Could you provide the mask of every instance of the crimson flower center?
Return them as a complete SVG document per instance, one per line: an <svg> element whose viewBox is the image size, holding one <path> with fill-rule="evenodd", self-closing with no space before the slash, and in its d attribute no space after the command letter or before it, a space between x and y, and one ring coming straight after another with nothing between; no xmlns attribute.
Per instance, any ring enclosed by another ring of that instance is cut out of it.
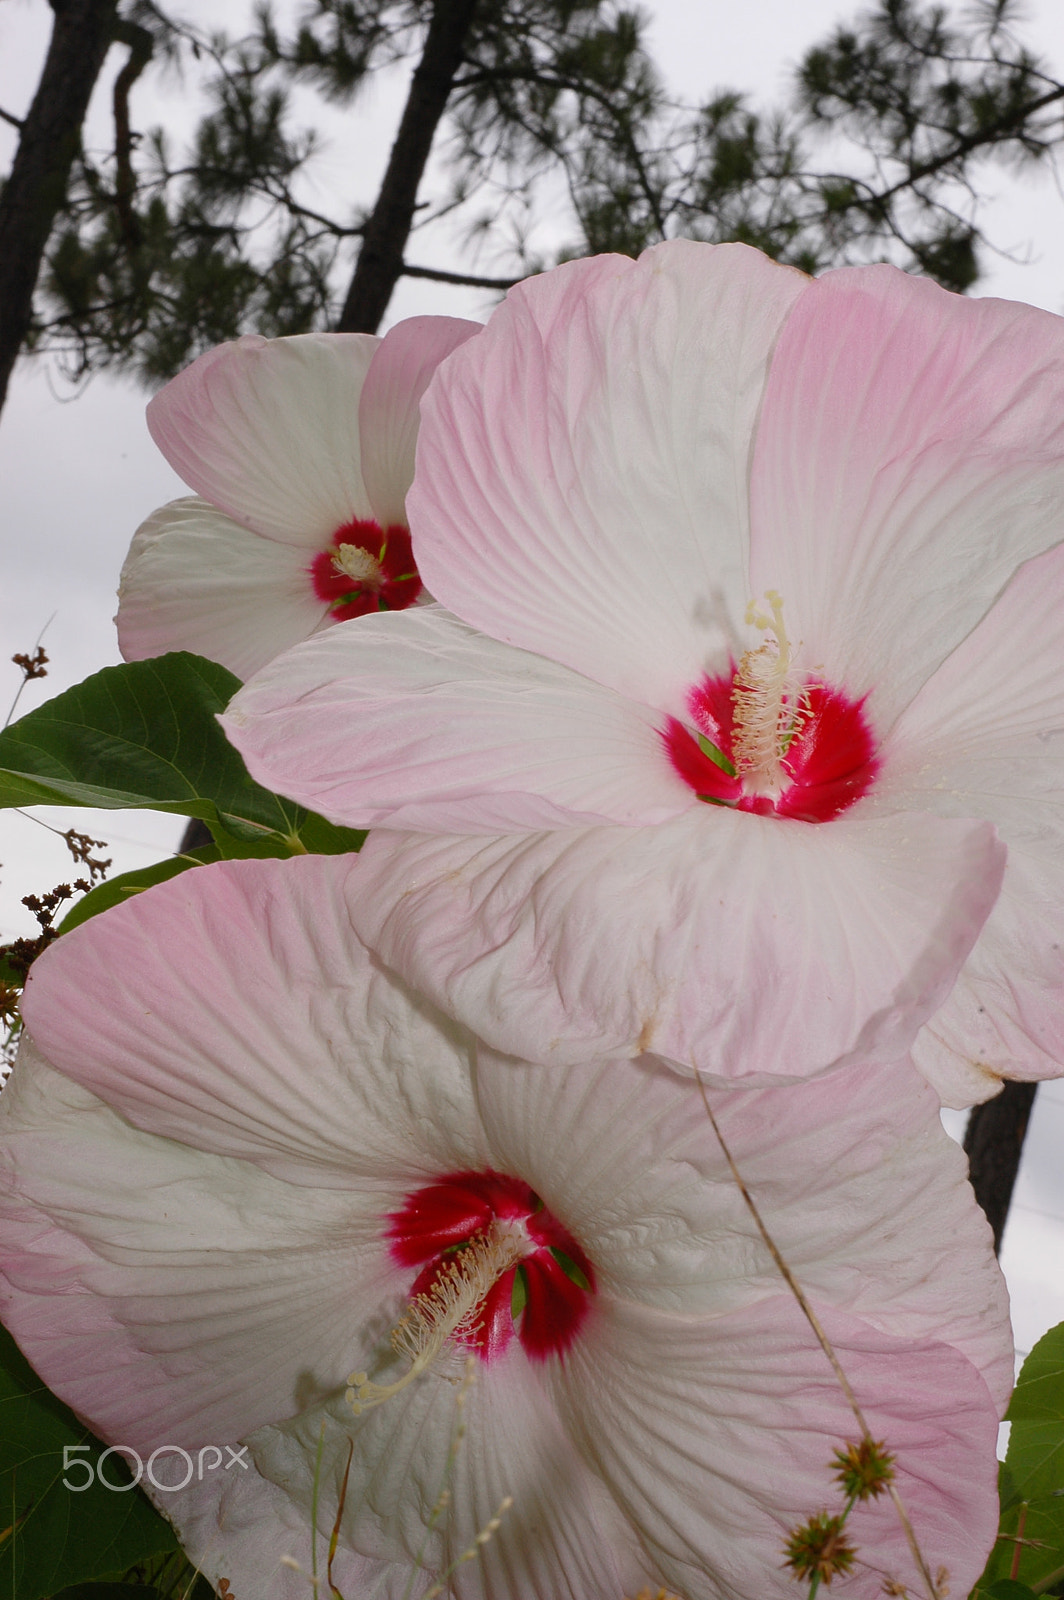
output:
<svg viewBox="0 0 1064 1600"><path fill-rule="evenodd" d="M860 702L813 678L795 685L775 699L772 726L764 726L755 667L744 672L748 657L728 675L707 676L687 694L690 725L670 717L661 736L674 771L706 802L765 815L778 815L808 822L823 822L834 818L870 790L879 768L875 742Z"/></svg>
<svg viewBox="0 0 1064 1600"><path fill-rule="evenodd" d="M330 544L315 556L307 570L315 595L329 606L334 621L378 611L402 610L413 604L421 593L423 586L414 561L409 530L403 524L390 524L385 530L374 520L354 519L337 530Z"/></svg>
<svg viewBox="0 0 1064 1600"><path fill-rule="evenodd" d="M487 1363L502 1353L515 1337L534 1361L561 1354L571 1345L588 1311L595 1288L595 1272L583 1249L523 1180L488 1170L451 1174L411 1193L400 1209L386 1217L390 1253L396 1265L418 1269L410 1290L411 1302L432 1294L445 1277L461 1280L464 1254L479 1259L483 1242L504 1236L512 1242L512 1259L504 1264L455 1338Z"/></svg>

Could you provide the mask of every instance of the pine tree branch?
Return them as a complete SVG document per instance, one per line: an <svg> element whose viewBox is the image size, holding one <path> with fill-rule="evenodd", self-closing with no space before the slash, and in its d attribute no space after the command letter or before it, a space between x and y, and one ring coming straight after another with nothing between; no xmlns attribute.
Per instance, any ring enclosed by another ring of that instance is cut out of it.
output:
<svg viewBox="0 0 1064 1600"><path fill-rule="evenodd" d="M522 279L509 277L505 278L488 277L450 272L440 269L414 266L404 263L401 268L401 275L409 277L432 280L448 284L493 290L507 291Z"/></svg>
<svg viewBox="0 0 1064 1600"><path fill-rule="evenodd" d="M987 146L1003 142L1011 137L1019 137L1022 126L1032 115L1057 102L1064 101L1064 85L1057 84L1054 89L997 119L975 133L958 138L950 148L934 158L912 167L904 177L876 195L877 202L883 204L902 191L913 188L923 179L937 175L947 167Z"/></svg>
<svg viewBox="0 0 1064 1600"><path fill-rule="evenodd" d="M0 408L5 399L11 373L31 323L33 295L46 245L55 217L64 204L71 168L79 146L81 129L91 95L113 35L117 0L53 0L55 19L50 45L35 98L23 122L21 136L6 186L0 196Z"/></svg>
<svg viewBox="0 0 1064 1600"><path fill-rule="evenodd" d="M375 333L403 269L403 255L414 218L418 189L427 163L435 133L450 98L478 0L435 0L430 24L374 210L364 223L362 247L336 331Z"/></svg>

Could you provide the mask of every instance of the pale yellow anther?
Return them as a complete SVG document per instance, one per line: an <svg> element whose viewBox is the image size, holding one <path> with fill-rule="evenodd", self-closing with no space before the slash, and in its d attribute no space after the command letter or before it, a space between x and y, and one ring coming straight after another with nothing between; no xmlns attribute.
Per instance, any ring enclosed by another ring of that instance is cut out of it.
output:
<svg viewBox="0 0 1064 1600"><path fill-rule="evenodd" d="M368 1375L362 1371L350 1373L345 1398L356 1415L391 1398L432 1365L449 1339L477 1332L483 1300L498 1279L523 1259L532 1247L523 1228L496 1218L485 1232L478 1235L446 1262L430 1289L413 1299L390 1337L396 1353L411 1363L401 1377L391 1384L380 1385L368 1380Z"/></svg>
<svg viewBox="0 0 1064 1600"><path fill-rule="evenodd" d="M761 645L744 653L733 678L733 759L737 771L750 790L776 798L790 779L783 766L786 752L809 712L803 685L792 669L792 649L783 620L783 602L779 593L771 589L764 594L771 610L768 616L752 600L746 612L746 623L769 635Z"/></svg>
<svg viewBox="0 0 1064 1600"><path fill-rule="evenodd" d="M383 577L381 565L377 558L360 546L348 543L341 543L333 557L333 565L337 573L350 577L353 581L379 587Z"/></svg>

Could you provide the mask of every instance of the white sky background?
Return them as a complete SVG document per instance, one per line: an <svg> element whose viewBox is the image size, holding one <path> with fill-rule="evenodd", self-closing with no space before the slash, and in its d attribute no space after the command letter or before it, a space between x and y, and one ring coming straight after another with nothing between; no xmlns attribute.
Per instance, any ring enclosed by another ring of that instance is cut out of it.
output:
<svg viewBox="0 0 1064 1600"><path fill-rule="evenodd" d="M129 382L97 377L78 395L43 361L17 371L0 424L0 722L18 685L18 670L5 664L14 651L31 651L43 628L50 676L26 687L19 715L118 658L111 621L118 572L135 526L157 506L188 491L153 448L142 419L146 395ZM651 48L670 90L693 101L723 86L747 90L760 106L779 105L789 93L789 73L804 51L859 8L832 0L677 0L651 0ZM1040 1088L1002 1257L1012 1292L1017 1343L1025 1352L1043 1330L1064 1317L1064 1082ZM1064 198L1050 173L1037 177L990 169L981 188L989 199L982 220L994 243L1017 259L992 261L979 289L1064 313ZM407 68L376 77L352 112L332 115L319 173L323 206L338 192L365 201L375 193L406 92ZM63 843L35 822L6 811L0 815L0 940L37 928L19 901L73 875ZM0 0L0 107L20 116L33 95L53 16L45 0ZM73 825L107 842L116 872L147 864L176 848L181 820L155 814L40 809L36 815L61 828ZM491 302L477 292L406 280L393 299L385 325L422 311L486 318ZM1029 0L1023 35L1059 76L1064 72L1064 7L1059 0ZM191 123L194 104L175 79L162 86L144 77L133 92L134 127L183 116ZM241 0L176 0L172 9L197 22L236 29L247 10ZM124 55L114 52L89 116L90 139L108 147L110 83ZM454 256L425 239L411 248L411 259L453 268ZM16 135L0 121L0 171L6 170ZM503 270L486 258L477 271Z"/></svg>

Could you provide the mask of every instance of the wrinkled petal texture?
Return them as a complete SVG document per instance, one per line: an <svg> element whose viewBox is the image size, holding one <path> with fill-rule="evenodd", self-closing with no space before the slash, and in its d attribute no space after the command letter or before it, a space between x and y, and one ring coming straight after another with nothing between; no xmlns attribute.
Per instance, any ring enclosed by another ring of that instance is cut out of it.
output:
<svg viewBox="0 0 1064 1600"><path fill-rule="evenodd" d="M621 1303L607 1307L564 1369L552 1370L558 1407L586 1456L611 1484L618 1503L644 1535L646 1551L671 1591L730 1600L794 1596L796 1580L782 1568L783 1547L790 1530L838 1497L829 1473L832 1453L859 1437L855 1421L820 1348L793 1300L781 1295L759 1303L755 1311L692 1323ZM964 1594L980 1572L997 1527L994 1407L976 1371L944 1342L893 1339L819 1305L817 1313L859 1397L874 1438L885 1440L898 1457L898 1485L931 1569L947 1565L954 1593ZM890 1501L855 1511L850 1528L860 1558L852 1576L832 1582L831 1593L866 1600L882 1596L884 1572L901 1579L916 1594L918 1578ZM706 1545L712 1549L710 1587L706 1586Z"/></svg>
<svg viewBox="0 0 1064 1600"><path fill-rule="evenodd" d="M773 343L809 280L741 245L711 248L679 240L649 250L637 261L610 255L571 263L516 287L480 335L444 364L425 397L415 482L407 501L419 567L430 591L451 611L497 639L552 658L638 702L680 713L684 692L712 662L723 666L747 602L748 474L754 431Z"/></svg>
<svg viewBox="0 0 1064 1600"><path fill-rule="evenodd" d="M106 1437L145 1447L253 1438L258 1467L305 1517L306 1542L282 1550L300 1519L282 1516L256 1551L250 1528L270 1502L251 1482L191 1495L177 1521L233 1590L290 1600L279 1554L307 1562L315 1453L325 1417L319 1537L332 1530L351 1444L338 1569L370 1596L401 1600L420 1551L427 1580L445 1571L486 1527L493 1537L453 1580L460 1600L610 1600L648 1585L721 1600L788 1593L778 1562L788 1527L824 1502L829 1454L854 1432L825 1360L775 1276L767 1249L732 1185L698 1086L656 1061L605 1061L568 1072L491 1055L396 982L352 937L345 908L362 890L362 863L310 858L223 864L162 885L64 937L39 961L27 995L29 1040L0 1103L3 1313L45 1379ZM721 1130L830 1331L875 1430L896 1450L928 1557L968 1583L996 1529L992 1439L1011 1373L1006 1309L988 1233L937 1118L937 1099L907 1063L849 1068L823 1083L744 1093L707 1088ZM566 1357L528 1358L517 1339L463 1391L464 1355L452 1345L425 1377L357 1419L335 1395L350 1369L387 1375L397 1364L388 1340L411 1286L387 1247L387 1220L420 1185L464 1170L499 1171L530 1185L586 1254L599 1287ZM909 1574L898 1526L872 1514L861 1537L878 1567ZM449 1468L461 1396L466 1433ZM864 1570L847 1592L874 1595ZM494 1529L504 1495L515 1503Z"/></svg>
<svg viewBox="0 0 1064 1600"><path fill-rule="evenodd" d="M146 414L151 436L173 468L195 492L252 531L313 554L326 546L337 529L354 519L374 516L360 470L359 401L369 366L380 341L366 334L308 334L271 340L252 334L205 353L154 397Z"/></svg>
<svg viewBox="0 0 1064 1600"><path fill-rule="evenodd" d="M433 606L392 616L370 616L330 630L261 674L232 700L221 724L254 775L287 792L298 788L311 808L333 818L359 819L359 825L481 833L519 832L606 822L651 824L684 814L699 803L666 761L655 716L647 709L542 657L500 644Z"/></svg>
<svg viewBox="0 0 1064 1600"><path fill-rule="evenodd" d="M514 1502L475 1565L461 1564L451 1581L460 1600L484 1596L512 1596L514 1600L560 1600L636 1594L650 1565L639 1561L637 1536L597 1476L579 1457L539 1376L515 1345L499 1363L475 1376L460 1417L468 1429L451 1466L447 1465L459 1416L455 1404L464 1370L458 1360L357 1422L340 1402L310 1412L286 1425L263 1429L251 1440L256 1463L266 1476L280 1484L309 1518L316 1453L323 1415L327 1418L319 1525L324 1533L335 1521L350 1440L356 1442L341 1523L343 1542L366 1558L396 1562L396 1579L388 1600L401 1600L412 1562L421 1554L426 1587L464 1553L498 1513L505 1495ZM446 1510L430 1533L425 1529L443 1486L450 1490Z"/></svg>
<svg viewBox="0 0 1064 1600"><path fill-rule="evenodd" d="M262 537L197 498L189 497L159 509L136 532L121 573L116 621L120 648L126 660L141 660L173 650L190 650L220 663L243 680L289 647L301 642L325 623L329 609L316 597L308 577L306 551Z"/></svg>
<svg viewBox="0 0 1064 1600"><path fill-rule="evenodd" d="M1020 563L1064 539L1064 319L1029 307L991 299L968 300L887 266L833 272L809 287L788 316L774 353L757 431L751 486L751 584L756 595L771 587L783 594L791 635L802 640L802 663L856 698L868 695L867 711L880 738L944 659L987 611Z"/></svg>
<svg viewBox="0 0 1064 1600"><path fill-rule="evenodd" d="M310 856L291 860L223 863L188 873L73 931L45 953L24 993L23 1017L49 1061L140 1127L213 1153L247 1159L289 1182L346 1187L351 1173L388 1182L400 1150L423 1161L408 1168L410 1179L433 1174L445 1148L445 1167L459 1170L481 1164L469 1081L471 1036L422 1004L361 948L348 919L348 879L359 858ZM169 950L181 951L180 962L160 958Z"/></svg>
<svg viewBox="0 0 1064 1600"><path fill-rule="evenodd" d="M289 1414L343 1382L364 1331L351 1307L398 1293L398 1280L381 1242L378 1206L396 1191L293 1188L247 1162L220 1157L135 1130L94 1096L51 1069L29 1049L3 1098L3 1247L0 1256L0 1300L5 1320L46 1382L106 1437L150 1454L159 1444L176 1443L190 1449L243 1436L256 1426Z"/></svg>
<svg viewBox="0 0 1064 1600"><path fill-rule="evenodd" d="M401 321L384 336L369 366L358 405L363 477L375 518L382 527L407 523L405 496L413 479L421 397L440 362L475 334L481 333L481 324L460 319L437 316L420 316Z"/></svg>
<svg viewBox="0 0 1064 1600"><path fill-rule="evenodd" d="M172 1521L182 1548L217 1591L227 1581L233 1600L307 1600L313 1566L309 1521L287 1495L253 1469L250 1454L242 1456L247 1472L231 1461L222 1446L222 1470L212 1469L180 1491L149 1494ZM331 1573L341 1594L353 1600L391 1600L402 1592L395 1588L396 1566L367 1560L342 1547L335 1552ZM324 1564L329 1529L318 1540L317 1558Z"/></svg>
<svg viewBox="0 0 1064 1600"><path fill-rule="evenodd" d="M964 1154L942 1131L937 1096L906 1061L845 1069L817 1084L741 1092L708 1087L705 1092L725 1141L780 1248L807 1291L891 1335L919 1340L947 1336L974 1363L1002 1409L1013 1384L1007 1299L983 1214L972 1203ZM482 1050L478 1055L477 1100L494 1167L523 1175L555 1218L578 1240L593 1241L593 1266L603 1295L688 1316L719 1316L778 1292L779 1274L742 1200L696 1084L686 1082L651 1055L631 1064L608 1060L567 1074Z"/></svg>
<svg viewBox="0 0 1064 1600"><path fill-rule="evenodd" d="M496 839L469 839L375 832L365 846L350 917L361 938L410 983L503 1052L558 1064L654 1050L680 1066L724 1079L786 1081L861 1058L893 1059L907 1049L916 1030L944 998L998 893L1005 856L989 825L915 815L835 822L823 827L702 806L657 828L592 828Z"/></svg>
<svg viewBox="0 0 1064 1600"><path fill-rule="evenodd" d="M992 821L1015 856L1001 902L947 1009L917 1048L921 1064L955 1104L985 1097L1003 1077L1048 1077L1061 1067L1059 914L1061 666L1064 323L1029 307L964 299L886 267L841 270L814 283L745 249L670 242L633 261L609 257L574 263L517 288L482 332L444 360L426 394L412 509L418 559L440 601L512 653L420 619L389 617L349 651L311 645L235 703L228 730L263 782L351 824L469 835L663 825L683 846L667 870L675 907L702 906L694 925L660 901L654 919L635 906L646 879L621 847L585 832L535 846L550 882L534 883L524 842L521 894L538 894L536 917L526 917L482 875L478 905L468 878L431 885L428 858L452 847L410 845L412 902L364 910L358 926L395 967L504 1050L542 1053L527 1024L544 996L550 1051L624 1050L649 1037L663 1053L717 1071L691 1030L704 990L685 987L686 957L729 939L738 975L778 989L793 976L817 1001L801 1011L810 1048L771 1003L753 1027L750 1061L789 1052L797 1073L864 1051L890 1054L909 1048L914 1022L947 994L958 951L990 909L1000 853L977 828L941 854L918 817L894 835L886 873L881 839L856 875L842 824L902 811ZM829 828L840 859L816 882L796 849L768 869L760 833L747 833L722 875L718 861L730 824L697 813L651 737L655 715L688 720L691 688L757 639L741 622L748 596L778 589L797 664L861 710L878 745L869 793ZM892 945L892 958L840 1003L803 978L836 955L835 927L859 917L876 930L849 943L840 972ZM893 886L907 874L917 897L926 866L928 898L916 943L904 946ZM715 1021L737 986L728 960L711 977L705 1013ZM611 870L593 887L592 855L624 857L625 909ZM584 950L548 923L578 905ZM897 997L896 1025L881 1034L883 998L863 1011L873 992ZM433 948L418 948L413 901L433 924ZM601 934L608 925L620 949L611 981ZM709 928L709 878L720 876L719 914Z"/></svg>
<svg viewBox="0 0 1064 1600"><path fill-rule="evenodd" d="M966 1105L994 1094L1001 1080L1057 1077L1064 1068L1064 964L1060 934L1064 887L1064 549L1058 548L1025 564L984 620L951 655L896 724L885 751L885 779L875 799L880 808L917 807L949 817L980 812L996 822L1010 849L1001 895L951 995L917 1040L917 1059L948 1103Z"/></svg>

